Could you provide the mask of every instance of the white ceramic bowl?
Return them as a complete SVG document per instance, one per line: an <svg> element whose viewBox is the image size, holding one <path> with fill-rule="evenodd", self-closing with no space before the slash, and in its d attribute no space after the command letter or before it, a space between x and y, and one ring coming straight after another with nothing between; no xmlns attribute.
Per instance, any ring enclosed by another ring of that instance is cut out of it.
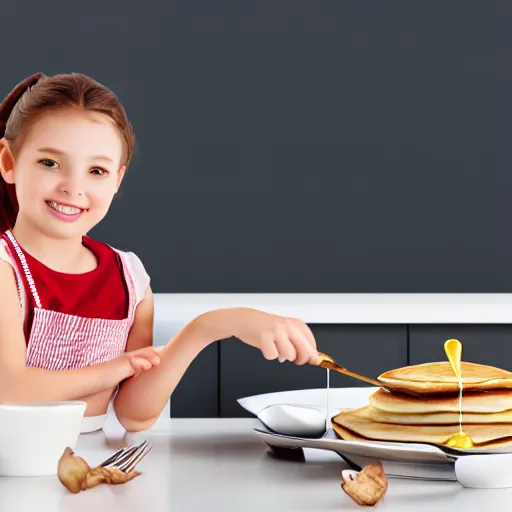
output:
<svg viewBox="0 0 512 512"><path fill-rule="evenodd" d="M74 450L78 438L80 434L82 420L86 409L86 403L79 401L63 401L16 405L0 404L0 476L49 476L57 474L58 461L67 446Z"/></svg>

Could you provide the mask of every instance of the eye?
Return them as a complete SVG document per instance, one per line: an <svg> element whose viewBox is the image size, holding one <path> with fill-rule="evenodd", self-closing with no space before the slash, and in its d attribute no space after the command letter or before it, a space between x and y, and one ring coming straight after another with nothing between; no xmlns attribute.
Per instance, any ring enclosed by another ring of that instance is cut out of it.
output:
<svg viewBox="0 0 512 512"><path fill-rule="evenodd" d="M100 168L95 168L91 170L92 173L96 175L101 176L108 174L108 171L104 169Z"/></svg>
<svg viewBox="0 0 512 512"><path fill-rule="evenodd" d="M46 167L52 168L52 167L57 165L58 164L54 161L50 159L44 159L37 162L39 163Z"/></svg>

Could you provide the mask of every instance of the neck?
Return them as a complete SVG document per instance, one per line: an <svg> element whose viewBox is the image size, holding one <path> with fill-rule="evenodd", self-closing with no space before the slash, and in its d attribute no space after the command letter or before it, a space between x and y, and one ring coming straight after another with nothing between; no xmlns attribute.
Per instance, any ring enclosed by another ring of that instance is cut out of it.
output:
<svg viewBox="0 0 512 512"><path fill-rule="evenodd" d="M84 260L84 255L89 252L82 244L82 235L70 238L56 238L38 230L32 228L19 219L13 229L11 230L18 243L26 252L49 268L56 271L62 272L73 273L80 270Z"/></svg>

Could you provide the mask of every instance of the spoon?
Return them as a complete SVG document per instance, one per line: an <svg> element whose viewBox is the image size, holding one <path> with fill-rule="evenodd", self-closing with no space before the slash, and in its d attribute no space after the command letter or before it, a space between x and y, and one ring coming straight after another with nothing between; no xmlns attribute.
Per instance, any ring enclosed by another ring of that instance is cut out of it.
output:
<svg viewBox="0 0 512 512"><path fill-rule="evenodd" d="M261 423L270 430L283 435L298 437L320 437L324 435L327 429L325 412L316 407L299 405L285 404L274 404L266 407L259 412L257 416Z"/></svg>
<svg viewBox="0 0 512 512"><path fill-rule="evenodd" d="M390 392L390 390L383 385L379 380L364 376L351 371L343 367L338 363L330 356L319 351L319 355L322 359L320 366L327 369L333 370L346 375L368 383L381 388L385 391Z"/></svg>

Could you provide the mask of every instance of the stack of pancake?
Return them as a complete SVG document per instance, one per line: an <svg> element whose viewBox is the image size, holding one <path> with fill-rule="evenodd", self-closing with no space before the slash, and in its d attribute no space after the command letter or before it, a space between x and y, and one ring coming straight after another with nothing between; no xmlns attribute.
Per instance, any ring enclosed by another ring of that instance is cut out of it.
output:
<svg viewBox="0 0 512 512"><path fill-rule="evenodd" d="M343 410L332 418L332 427L339 437L346 440L370 440L446 444L449 438L460 431L459 399L460 391L459 380L448 362L434 362L405 367L383 373L378 378L391 392L380 389L370 396L369 404L360 408ZM475 449L512 445L512 372L490 366L467 362L461 362L461 371L463 387L462 402L462 430L472 438Z"/></svg>

